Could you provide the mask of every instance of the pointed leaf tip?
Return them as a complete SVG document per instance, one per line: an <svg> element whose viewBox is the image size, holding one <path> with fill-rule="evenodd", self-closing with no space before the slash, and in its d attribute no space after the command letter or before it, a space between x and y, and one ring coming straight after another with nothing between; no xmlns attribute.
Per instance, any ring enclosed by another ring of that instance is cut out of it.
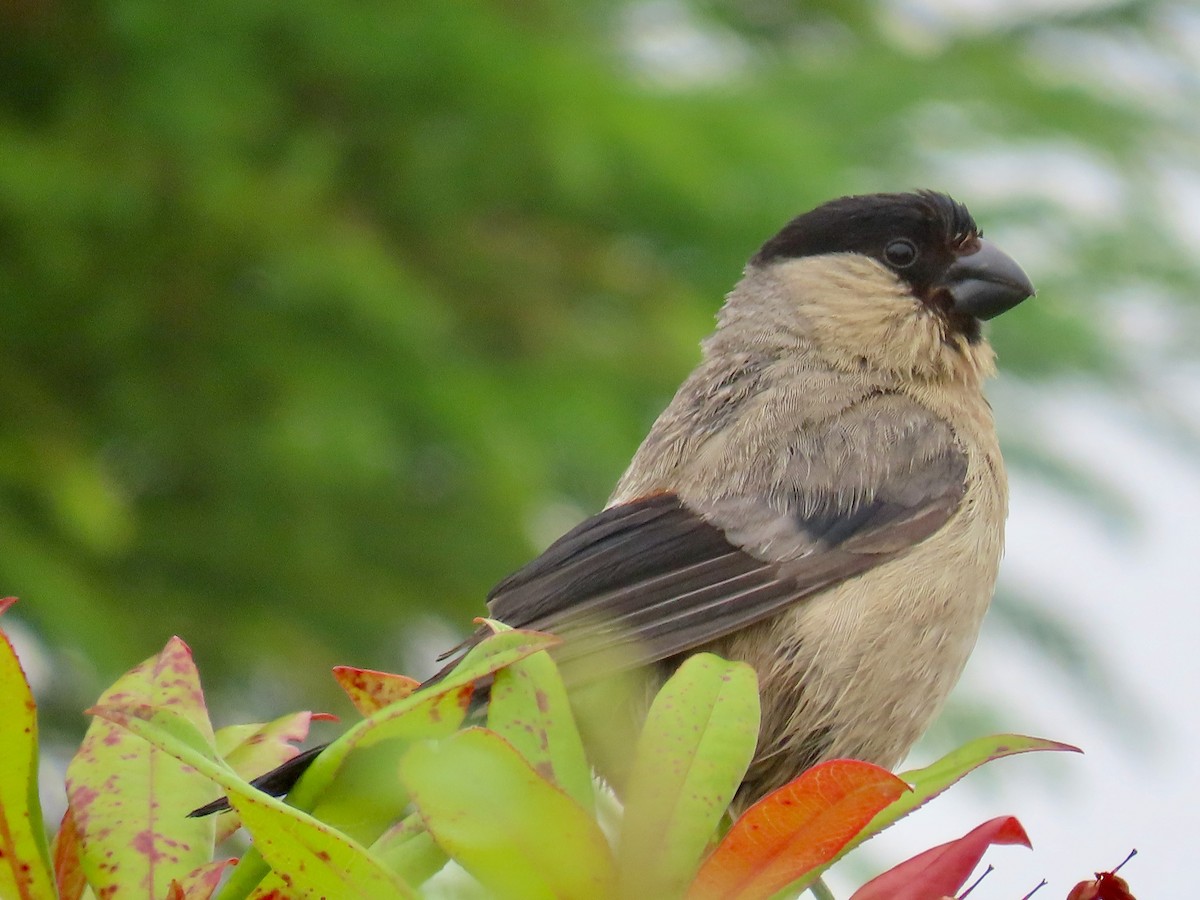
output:
<svg viewBox="0 0 1200 900"><path fill-rule="evenodd" d="M1032 848L1026 831L1015 817L1003 816L985 822L962 837L930 849L900 864L869 882L853 895L851 900L925 900L932 897L953 896L964 885L988 848L994 844L1017 844Z"/></svg>
<svg viewBox="0 0 1200 900"><path fill-rule="evenodd" d="M806 885L817 877L873 817L910 789L907 784L889 771L857 760L835 760L817 765L755 804L740 818L703 865L687 894L688 900L755 900L770 897L787 887Z"/></svg>

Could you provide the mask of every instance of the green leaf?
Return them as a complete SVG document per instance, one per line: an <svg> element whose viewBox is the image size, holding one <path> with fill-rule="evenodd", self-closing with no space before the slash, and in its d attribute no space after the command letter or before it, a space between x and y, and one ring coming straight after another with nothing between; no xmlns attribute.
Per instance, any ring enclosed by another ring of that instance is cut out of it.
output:
<svg viewBox="0 0 1200 900"><path fill-rule="evenodd" d="M1081 752L1078 747L1045 739L1011 734L1004 734L979 738L953 751L927 767L902 773L898 776L913 787L871 820L854 839L847 844L834 860L838 859L873 836L940 794L975 769L989 761L1023 753L1039 751L1058 751Z"/></svg>
<svg viewBox="0 0 1200 900"><path fill-rule="evenodd" d="M372 855L411 885L421 885L444 867L449 858L433 839L420 816L415 812L385 832L370 848Z"/></svg>
<svg viewBox="0 0 1200 900"><path fill-rule="evenodd" d="M358 723L322 752L287 797L290 804L322 821L340 828L365 845L373 842L398 818L409 797L395 774L398 761L413 742L450 735L461 725L469 706L474 681L559 642L557 638L534 632L514 630L489 636L474 647L446 678L383 708ZM226 885L225 894L232 899L246 896L268 871L252 849L246 854Z"/></svg>
<svg viewBox="0 0 1200 900"><path fill-rule="evenodd" d="M268 723L235 725L217 730L215 737L216 750L225 763L243 778L250 779L270 770L296 755L295 743L302 741L307 737L313 714L309 712L299 712L280 717ZM232 834L241 825L235 813L218 816L216 840L218 844Z"/></svg>
<svg viewBox="0 0 1200 900"><path fill-rule="evenodd" d="M533 632L513 630L489 636L479 643L447 677L376 712L354 726L319 755L291 794L291 802L299 808L312 808L337 775L352 752L387 742L398 741L403 745L422 739L440 737L456 729L465 715L474 682L536 652L558 643L558 638Z"/></svg>
<svg viewBox="0 0 1200 900"><path fill-rule="evenodd" d="M401 777L430 833L445 852L499 898L537 900L564 897L601 900L613 896L616 875L610 848L592 817L566 793L542 778L514 748L495 733L473 727L440 741L416 745L401 762Z"/></svg>
<svg viewBox="0 0 1200 900"><path fill-rule="evenodd" d="M6 634L0 631L0 747L4 748L0 756L0 897L16 900L50 900L56 896L38 793L38 760L36 708L29 685L13 647ZM0 615L15 602L14 598L0 599Z"/></svg>
<svg viewBox="0 0 1200 900"><path fill-rule="evenodd" d="M558 785L590 813L594 806L594 792L591 772L563 682L554 663L547 652L538 652L497 671L490 693L488 712L488 726L512 745L546 779Z"/></svg>
<svg viewBox="0 0 1200 900"><path fill-rule="evenodd" d="M760 716L756 677L752 667L704 653L689 657L655 697L641 734L623 796L625 809L619 844L620 896L627 897L677 896L687 884L745 774L757 742Z"/></svg>
<svg viewBox="0 0 1200 900"><path fill-rule="evenodd" d="M249 793L234 792L229 800L254 838L255 847L276 873L285 873L290 897L365 897L374 900L398 900L417 896L415 892L357 842L311 817L259 792Z"/></svg>
<svg viewBox="0 0 1200 900"><path fill-rule="evenodd" d="M173 738L196 754L213 755L213 736L191 652L179 638L171 638L161 653L127 673L101 695L90 727L67 772L68 801L76 823L83 869L97 896L165 896L173 880L182 879L212 858L214 827L212 820L190 819L186 813L211 798L211 788L177 757L136 737L119 724L126 720L162 714Z"/></svg>

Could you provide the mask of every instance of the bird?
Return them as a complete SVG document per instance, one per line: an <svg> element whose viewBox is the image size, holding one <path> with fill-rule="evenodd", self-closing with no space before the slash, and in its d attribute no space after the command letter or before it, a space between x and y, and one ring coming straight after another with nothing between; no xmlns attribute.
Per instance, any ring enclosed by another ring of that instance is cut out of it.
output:
<svg viewBox="0 0 1200 900"><path fill-rule="evenodd" d="M790 220L755 252L718 313L716 330L701 343L702 359L654 423L605 506L495 586L486 599L489 617L512 627L550 632L563 640L553 653L569 684L620 670L638 671L654 689L690 655L704 651L751 665L758 678L761 714L758 744L732 806L742 810L820 761L852 757L894 770L940 710L968 660L992 597L1003 549L1008 485L992 412L981 387L997 370L982 324L1035 295L1029 277L1012 258L984 237L967 207L941 192L921 191L840 196ZM490 631L483 627L453 652L443 674Z"/></svg>

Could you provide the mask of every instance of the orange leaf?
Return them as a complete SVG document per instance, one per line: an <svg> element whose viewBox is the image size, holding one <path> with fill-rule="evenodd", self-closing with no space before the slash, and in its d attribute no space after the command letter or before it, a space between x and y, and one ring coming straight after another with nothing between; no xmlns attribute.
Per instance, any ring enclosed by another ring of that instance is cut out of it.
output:
<svg viewBox="0 0 1200 900"><path fill-rule="evenodd" d="M68 806L51 846L55 880L60 900L80 900L87 885L86 878L83 872L80 857L79 834L72 811Z"/></svg>
<svg viewBox="0 0 1200 900"><path fill-rule="evenodd" d="M335 666L332 671L335 679L349 697L357 710L365 716L408 696L420 686L420 682L407 676L347 666Z"/></svg>
<svg viewBox="0 0 1200 900"><path fill-rule="evenodd" d="M172 889L179 887L181 900L210 900L220 884L222 876L227 868L237 862L234 857L221 860L216 860L199 866L180 881L173 881Z"/></svg>
<svg viewBox="0 0 1200 900"><path fill-rule="evenodd" d="M855 760L833 760L811 768L796 779L756 803L737 822L703 865L688 891L688 900L700 900L768 898L830 860L880 811L909 789L906 783L883 768Z"/></svg>

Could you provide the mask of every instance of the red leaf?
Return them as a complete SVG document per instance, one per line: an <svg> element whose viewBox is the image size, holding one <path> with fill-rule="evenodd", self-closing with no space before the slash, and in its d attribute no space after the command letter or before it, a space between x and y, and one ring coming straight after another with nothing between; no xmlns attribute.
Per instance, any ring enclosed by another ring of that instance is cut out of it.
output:
<svg viewBox="0 0 1200 900"><path fill-rule="evenodd" d="M14 596L0 598L0 616L10 607L17 602L18 598Z"/></svg>
<svg viewBox="0 0 1200 900"><path fill-rule="evenodd" d="M1016 818L1009 816L995 818L981 825L962 837L930 849L900 864L869 882L853 895L851 900L934 900L955 894L963 885L991 844L1020 844L1031 847L1028 836Z"/></svg>
<svg viewBox="0 0 1200 900"><path fill-rule="evenodd" d="M891 803L909 788L906 783L888 771L868 763L852 760L835 760L813 767L796 779L756 803L737 822L701 867L687 894L689 900L732 898L739 900L766 899L831 860L879 811Z"/></svg>

